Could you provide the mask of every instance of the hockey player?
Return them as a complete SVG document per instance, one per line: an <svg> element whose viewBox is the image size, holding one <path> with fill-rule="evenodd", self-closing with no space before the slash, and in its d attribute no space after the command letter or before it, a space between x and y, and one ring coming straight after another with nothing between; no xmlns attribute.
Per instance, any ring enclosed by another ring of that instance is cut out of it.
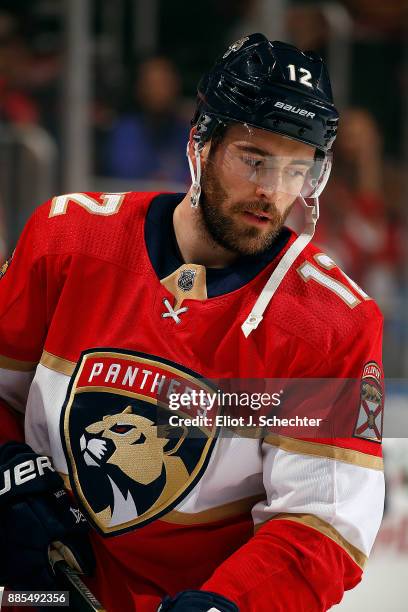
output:
<svg viewBox="0 0 408 612"><path fill-rule="evenodd" d="M124 611L225 612L324 611L341 600L344 591L357 585L381 521L384 490L381 453L382 391L381 348L382 317L373 301L326 256L310 244L318 214L318 197L328 178L338 117L324 64L319 57L255 33L232 44L198 86L198 102L187 150L194 183L187 194L131 193L78 193L58 196L37 209L27 225L0 283L0 384L1 406L0 491L0 582L19 588L53 588L55 584L47 554L52 543L72 565L89 574L86 581L109 612ZM362 396L338 406L345 422L342 438L275 435L248 437L213 427L168 426L169 397L213 389L211 379L359 379ZM282 225L295 202L305 208L305 229L299 236ZM92 551L83 531L88 524Z"/></svg>

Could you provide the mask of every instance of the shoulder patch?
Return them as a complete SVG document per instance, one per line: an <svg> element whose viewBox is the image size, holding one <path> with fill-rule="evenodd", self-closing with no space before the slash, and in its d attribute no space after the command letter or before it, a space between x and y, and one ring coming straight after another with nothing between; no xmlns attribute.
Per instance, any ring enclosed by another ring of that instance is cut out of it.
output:
<svg viewBox="0 0 408 612"><path fill-rule="evenodd" d="M381 366L374 361L370 361L364 365L361 382L360 404L357 421L354 430L354 437L364 439L369 441L381 443L382 439L383 426L384 396L381 375Z"/></svg>

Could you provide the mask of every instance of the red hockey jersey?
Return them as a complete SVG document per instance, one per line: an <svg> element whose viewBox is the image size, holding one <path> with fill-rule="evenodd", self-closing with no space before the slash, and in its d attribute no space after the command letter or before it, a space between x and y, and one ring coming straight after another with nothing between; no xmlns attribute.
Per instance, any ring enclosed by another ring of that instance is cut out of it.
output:
<svg viewBox="0 0 408 612"><path fill-rule="evenodd" d="M341 599L344 589L352 588L360 579L362 568L373 544L382 516L384 491L381 451L382 386L381 361L382 316L375 304L323 254L309 245L286 275L257 329L245 338L241 326L278 261L295 236L268 266L243 287L216 297L205 299L205 270L186 264L169 279L159 279L149 259L144 236L145 215L155 194L86 194L62 195L38 208L28 223L0 284L0 396L2 400L1 442L18 437L17 415L24 415L25 440L37 452L49 455L93 526L92 537L98 569L88 584L109 611L153 612L164 595L195 587L218 592L235 601L242 612L326 610ZM227 433L228 427L178 426L159 431L169 395L209 387L211 379L275 379L360 379L371 384L371 403L362 393L361 404L346 407L351 418L347 435L341 438L308 439L270 433L259 438ZM194 273L201 272L201 293L192 291Z"/></svg>

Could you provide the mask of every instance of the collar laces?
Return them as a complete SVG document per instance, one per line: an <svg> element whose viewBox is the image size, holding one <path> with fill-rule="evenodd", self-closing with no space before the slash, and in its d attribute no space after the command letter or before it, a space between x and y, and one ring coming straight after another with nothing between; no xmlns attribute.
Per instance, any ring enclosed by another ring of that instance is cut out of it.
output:
<svg viewBox="0 0 408 612"><path fill-rule="evenodd" d="M170 317L174 320L176 324L178 324L182 321L179 315L187 311L189 307L184 307L177 309L173 309L168 299L164 297L163 302L167 309L167 312L165 312L161 314L162 318L166 318Z"/></svg>
<svg viewBox="0 0 408 612"><path fill-rule="evenodd" d="M302 232L291 245L280 261L263 288L249 315L241 327L246 338L251 332L258 327L263 318L263 314L268 305L283 279L286 274L297 258L313 237L316 225L319 215L319 202L318 197L312 198L313 204L308 206L303 196L299 196L301 202L305 209L305 226Z"/></svg>

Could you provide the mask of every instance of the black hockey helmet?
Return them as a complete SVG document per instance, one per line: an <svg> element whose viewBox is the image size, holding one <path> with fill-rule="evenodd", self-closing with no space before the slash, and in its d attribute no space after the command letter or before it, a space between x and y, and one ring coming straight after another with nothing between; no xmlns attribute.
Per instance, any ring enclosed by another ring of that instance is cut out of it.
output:
<svg viewBox="0 0 408 612"><path fill-rule="evenodd" d="M262 34L256 33L244 37L232 44L208 73L203 76L198 86L197 108L191 124L197 127L196 141L201 145L210 139L218 125L233 122L238 122L277 133L315 147L325 155L330 149L336 136L339 115L334 105L329 77L322 59L313 52L304 52L292 45L277 41L270 41Z"/></svg>

